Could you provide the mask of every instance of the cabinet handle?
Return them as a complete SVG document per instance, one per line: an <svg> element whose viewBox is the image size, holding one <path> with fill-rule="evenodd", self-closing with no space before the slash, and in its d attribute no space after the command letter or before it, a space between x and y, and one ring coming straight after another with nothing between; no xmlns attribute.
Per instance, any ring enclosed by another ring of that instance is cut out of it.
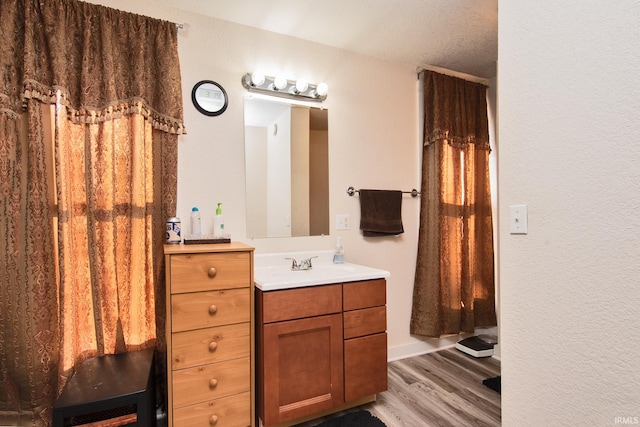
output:
<svg viewBox="0 0 640 427"><path fill-rule="evenodd" d="M214 341L213 341L209 344L209 348L210 352L214 352L217 349L218 343Z"/></svg>
<svg viewBox="0 0 640 427"><path fill-rule="evenodd" d="M218 420L218 416L217 415L213 415L210 417L209 424L213 426L217 424Z"/></svg>
<svg viewBox="0 0 640 427"><path fill-rule="evenodd" d="M216 305L215 304L211 304L213 305L210 305L209 310L208 309L210 315L212 315L216 314L218 309Z"/></svg>
<svg viewBox="0 0 640 427"><path fill-rule="evenodd" d="M208 275L210 278L214 278L216 276L217 272L216 268L214 267L210 267L208 271Z"/></svg>
<svg viewBox="0 0 640 427"><path fill-rule="evenodd" d="M217 379L213 378L211 380L210 378L209 385L210 389L215 389L217 387L218 381Z"/></svg>

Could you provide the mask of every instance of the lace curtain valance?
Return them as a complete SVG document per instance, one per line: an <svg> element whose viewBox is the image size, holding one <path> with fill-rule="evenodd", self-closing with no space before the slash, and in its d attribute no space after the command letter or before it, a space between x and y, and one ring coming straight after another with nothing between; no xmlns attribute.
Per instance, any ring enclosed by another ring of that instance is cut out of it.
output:
<svg viewBox="0 0 640 427"><path fill-rule="evenodd" d="M55 103L55 92L60 91L62 104L66 107L69 119L78 123L95 123L132 112L140 113L151 121L154 128L173 134L184 134L179 60L177 52L177 29L172 23L116 10L75 0L2 0L0 7L0 100L0 113L16 116L22 112L25 99L34 98L46 103Z"/></svg>
<svg viewBox="0 0 640 427"><path fill-rule="evenodd" d="M487 87L482 84L469 81L427 70L423 72L425 108L424 113L424 146L429 145L437 141L443 141L454 147L463 148L469 144L475 144L477 148L490 150L487 116L486 97Z"/></svg>

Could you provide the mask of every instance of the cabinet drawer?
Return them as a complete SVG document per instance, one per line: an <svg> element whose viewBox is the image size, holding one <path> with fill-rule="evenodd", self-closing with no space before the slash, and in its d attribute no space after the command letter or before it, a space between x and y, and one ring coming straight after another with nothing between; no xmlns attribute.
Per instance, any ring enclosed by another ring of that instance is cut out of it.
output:
<svg viewBox="0 0 640 427"><path fill-rule="evenodd" d="M180 407L205 401L249 391L250 387L250 361L248 357L223 362L205 365L173 372L173 407Z"/></svg>
<svg viewBox="0 0 640 427"><path fill-rule="evenodd" d="M335 285L327 285L277 291L259 292L259 304L261 304L262 322L267 323L316 316L334 313L338 313L342 311L342 285L339 284Z"/></svg>
<svg viewBox="0 0 640 427"><path fill-rule="evenodd" d="M209 327L250 321L250 288L242 289L235 289L193 293L177 294L171 296L172 321L171 326L172 332L176 332Z"/></svg>
<svg viewBox="0 0 640 427"><path fill-rule="evenodd" d="M249 356L250 348L250 323L245 323L181 332L172 334L172 369L175 370Z"/></svg>
<svg viewBox="0 0 640 427"><path fill-rule="evenodd" d="M344 310L346 311L384 305L386 304L386 279L378 279L376 280L347 283L343 286L344 298Z"/></svg>
<svg viewBox="0 0 640 427"><path fill-rule="evenodd" d="M247 392L227 397L208 401L197 404L174 409L173 425L178 427L189 426L206 426L227 427L245 427L251 425L251 397L249 392Z"/></svg>
<svg viewBox="0 0 640 427"><path fill-rule="evenodd" d="M386 307L384 306L344 312L344 339L346 339L383 332L386 330Z"/></svg>
<svg viewBox="0 0 640 427"><path fill-rule="evenodd" d="M250 252L226 252L224 253L184 254L171 256L171 293L195 292L218 289L249 287L251 279L250 262Z"/></svg>
<svg viewBox="0 0 640 427"><path fill-rule="evenodd" d="M387 338L386 333L373 335L359 338L345 340L344 345L344 377L345 401L350 401L387 390Z"/></svg>

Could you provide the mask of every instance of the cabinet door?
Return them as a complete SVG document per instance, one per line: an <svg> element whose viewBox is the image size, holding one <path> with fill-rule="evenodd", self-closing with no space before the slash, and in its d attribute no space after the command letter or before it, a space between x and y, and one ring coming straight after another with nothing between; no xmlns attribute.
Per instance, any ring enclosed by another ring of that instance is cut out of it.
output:
<svg viewBox="0 0 640 427"><path fill-rule="evenodd" d="M262 411L264 425L268 426L295 419L329 409L344 402L343 377L343 357L342 314L328 315L264 325L264 380L263 389L264 407Z"/></svg>
<svg viewBox="0 0 640 427"><path fill-rule="evenodd" d="M386 333L381 333L373 335L357 338L345 340L344 356L345 382L345 401L350 401L387 390L387 338Z"/></svg>

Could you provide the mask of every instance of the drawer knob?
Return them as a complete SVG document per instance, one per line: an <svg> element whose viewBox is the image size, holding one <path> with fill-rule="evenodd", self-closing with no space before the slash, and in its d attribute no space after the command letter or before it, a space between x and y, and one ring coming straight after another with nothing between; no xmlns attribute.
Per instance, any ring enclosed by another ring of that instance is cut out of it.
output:
<svg viewBox="0 0 640 427"><path fill-rule="evenodd" d="M217 272L216 268L214 267L210 267L208 271L208 275L210 278L214 278L216 276Z"/></svg>
<svg viewBox="0 0 640 427"><path fill-rule="evenodd" d="M209 422L212 426L216 425L218 421L218 416L216 415L212 415Z"/></svg>
<svg viewBox="0 0 640 427"><path fill-rule="evenodd" d="M214 352L217 348L218 347L218 343L214 341L213 341L209 344L209 348L210 352Z"/></svg>
<svg viewBox="0 0 640 427"><path fill-rule="evenodd" d="M210 378L209 385L210 389L215 389L217 387L218 381L217 379L213 378L211 380Z"/></svg>
<svg viewBox="0 0 640 427"><path fill-rule="evenodd" d="M216 305L212 304L209 308L209 314L213 315L216 314L218 309Z"/></svg>

